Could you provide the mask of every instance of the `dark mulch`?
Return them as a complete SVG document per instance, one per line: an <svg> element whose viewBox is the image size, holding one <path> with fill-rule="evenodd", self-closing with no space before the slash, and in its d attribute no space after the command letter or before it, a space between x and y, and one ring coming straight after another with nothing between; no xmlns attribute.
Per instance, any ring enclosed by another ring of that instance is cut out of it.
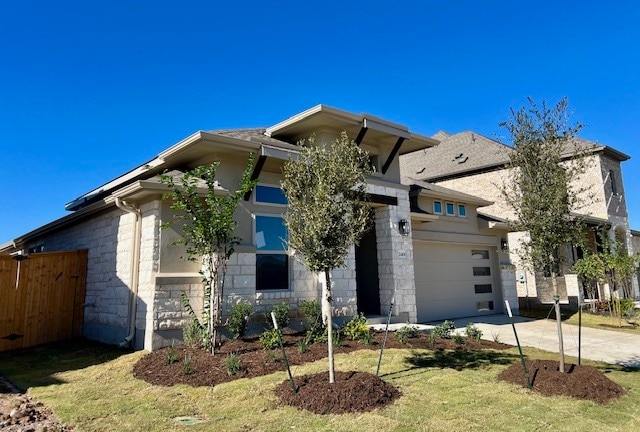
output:
<svg viewBox="0 0 640 432"><path fill-rule="evenodd" d="M285 367L280 350L269 352L261 348L257 338L226 341L214 357L202 350L181 346L174 347L177 360L171 364L166 364L170 348L166 348L150 353L139 360L134 367L134 376L155 385L170 386L181 383L193 386L211 386L241 378L248 378L265 375L278 371L284 371ZM427 335L423 334L409 340L410 345L400 343L395 338L390 332L386 348L421 348L437 350L460 350L505 349L511 346L484 340L477 342L466 337L464 344L459 344L452 340L436 338L433 345ZM310 344L306 352L300 353L297 345L303 338L303 334L286 334L283 339L289 363L293 365L298 365L315 361L327 357L326 343ZM379 350L384 336L384 332L375 332L373 344L368 345L355 341L345 341L333 350L337 353L347 353L357 350L366 349ZM241 373L231 376L227 372L227 368L224 361L231 352L239 355L243 369ZM185 357L190 359L191 373L186 374L182 371Z"/></svg>
<svg viewBox="0 0 640 432"><path fill-rule="evenodd" d="M533 389L547 396L567 396L580 399L590 400L600 404L605 404L624 395L625 391L621 386L607 378L604 374L594 367L581 365L565 364L565 373L559 372L559 361L545 360L530 360L525 362L533 385ZM528 387L521 362L513 364L498 375L498 379Z"/></svg>
<svg viewBox="0 0 640 432"><path fill-rule="evenodd" d="M275 392L282 404L296 407L308 410L317 414L338 414L370 411L388 405L400 396L400 391L376 376L368 373L351 371L352 372L335 372L335 383L330 384L328 372L302 376L294 379L298 391L293 393L289 379L284 381L276 388Z"/></svg>

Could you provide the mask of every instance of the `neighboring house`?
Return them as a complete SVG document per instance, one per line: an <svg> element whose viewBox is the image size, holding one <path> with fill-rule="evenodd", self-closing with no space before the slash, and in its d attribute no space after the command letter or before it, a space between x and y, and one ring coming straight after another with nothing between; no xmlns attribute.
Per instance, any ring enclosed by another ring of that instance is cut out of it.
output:
<svg viewBox="0 0 640 432"><path fill-rule="evenodd" d="M483 207L479 214L503 225L514 216L501 193L502 185L510 181L508 164L511 147L471 131L451 135L445 132L439 132L432 137L440 141L440 145L400 157L402 177L413 177L455 190L474 195L493 202L493 204ZM621 162L628 160L628 156L610 147L584 140L578 140L578 148L565 148L564 156L568 159L578 152L589 160L589 169L578 181L580 187L587 187L591 196L586 207L573 211L587 216L587 222L593 226L603 225L608 227L610 239L619 239L631 254L637 250L632 241L632 233L629 226L625 195L622 180ZM511 232L508 236L508 242L511 246L511 258L516 267L518 295L522 303L531 301L545 303L552 302L548 281L535 276L524 269L517 254L513 252L521 242L524 234ZM561 287L563 300L574 302L583 295L575 275L566 274ZM566 253L569 263L564 269L568 273L571 262L579 257L582 251L569 247ZM640 296L636 279L633 283L636 297ZM603 298L608 293L600 292Z"/></svg>
<svg viewBox="0 0 640 432"><path fill-rule="evenodd" d="M501 289L496 251L502 235L478 228L475 207L489 203L467 195L419 184L417 190L400 182L399 155L428 148L437 144L437 140L409 132L407 127L365 114L358 115L319 105L265 129L199 131L162 152L147 162L68 203L65 208L72 213L0 246L0 253L22 253L82 249L88 249L88 263L83 334L88 337L110 343L132 343L135 348L156 349L182 337L182 328L188 318L179 298L184 290L196 305L201 303L202 293L199 264L187 260L184 246L174 245L180 234L179 227L161 228L172 219L173 210L163 196L168 187L159 181L158 174L167 173L178 179L186 169L220 160L217 176L221 194L238 186L249 154L257 155L253 175L260 183L241 203L235 215L241 241L229 263L225 289L226 309L240 301L252 302L255 311L266 311L276 304L287 302L295 308L303 299L319 299L318 279L289 256L285 242L288 235L281 216L286 209L286 199L280 187L283 163L298 152L297 142L315 133L317 143L332 140L344 131L369 154L376 171L367 181L367 187L375 213L372 229L359 246L349 254L346 267L332 273L335 314L349 317L360 311L372 315L386 315L395 293L393 314L399 319L411 322L500 311ZM456 267L446 273L451 276L464 269L469 285L465 294L456 284L454 296L443 295L448 289L434 260L446 249L446 261ZM456 216L431 216L417 208L434 196L440 197L445 209L450 199L456 203ZM414 254L410 220L417 225L413 231L420 266L418 288L414 281ZM429 226L446 231L439 238ZM458 252L465 264L455 264ZM483 268L476 277L473 273L476 267ZM481 286L474 291L473 284Z"/></svg>

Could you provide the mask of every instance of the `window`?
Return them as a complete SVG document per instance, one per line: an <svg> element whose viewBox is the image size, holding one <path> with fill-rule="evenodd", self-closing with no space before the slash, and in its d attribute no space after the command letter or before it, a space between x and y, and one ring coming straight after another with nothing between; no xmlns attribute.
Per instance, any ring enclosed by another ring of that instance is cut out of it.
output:
<svg viewBox="0 0 640 432"><path fill-rule="evenodd" d="M447 202L446 205L446 215L449 216L455 216L455 207L453 203Z"/></svg>
<svg viewBox="0 0 640 432"><path fill-rule="evenodd" d="M442 214L443 212L442 206L442 202L440 201L434 201L433 204L433 212L436 214Z"/></svg>
<svg viewBox="0 0 640 432"><path fill-rule="evenodd" d="M617 196L618 194L616 180L615 172L612 170L609 171L609 176L610 180L611 188L612 195Z"/></svg>
<svg viewBox="0 0 640 432"><path fill-rule="evenodd" d="M478 294L483 294L492 293L492 285L490 284L476 284L474 285L475 293Z"/></svg>
<svg viewBox="0 0 640 432"><path fill-rule="evenodd" d="M282 217L278 215L255 215L255 242L257 251L256 256L256 290L283 290L289 288L289 261L286 244L288 237L287 230Z"/></svg>
<svg viewBox="0 0 640 432"><path fill-rule="evenodd" d="M476 276L490 276L491 274L491 272L490 267L473 267L473 275Z"/></svg>
<svg viewBox="0 0 640 432"><path fill-rule="evenodd" d="M458 204L458 216L462 218L466 218L467 217L466 206L465 204Z"/></svg>
<svg viewBox="0 0 640 432"><path fill-rule="evenodd" d="M489 251L487 250L471 250L471 255L472 259L489 259Z"/></svg>
<svg viewBox="0 0 640 432"><path fill-rule="evenodd" d="M494 309L494 305L493 301L482 301L476 303L477 310L480 312L485 311L493 311Z"/></svg>
<svg viewBox="0 0 640 432"><path fill-rule="evenodd" d="M255 202L259 203L281 205L287 205L288 202L283 190L279 186L275 186L265 185L260 184L255 187Z"/></svg>

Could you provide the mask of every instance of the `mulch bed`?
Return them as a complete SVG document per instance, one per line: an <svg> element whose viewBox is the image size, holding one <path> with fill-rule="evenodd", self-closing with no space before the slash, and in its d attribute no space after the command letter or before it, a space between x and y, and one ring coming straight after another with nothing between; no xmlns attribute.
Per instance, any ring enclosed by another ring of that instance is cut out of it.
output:
<svg viewBox="0 0 640 432"><path fill-rule="evenodd" d="M567 396L579 399L590 400L599 404L605 404L624 395L625 391L621 386L607 378L604 374L594 367L581 365L565 364L565 373L559 372L559 361L547 360L527 360L526 365L535 391L547 396ZM528 387L521 362L513 364L499 374L497 379Z"/></svg>
<svg viewBox="0 0 640 432"><path fill-rule="evenodd" d="M293 393L289 379L284 381L276 388L275 392L282 404L288 405L308 410L317 414L338 414L370 411L388 405L400 396L400 391L393 386L374 375L362 372L341 372L335 371L335 383L330 384L328 372L302 376L294 379L298 391Z"/></svg>
<svg viewBox="0 0 640 432"><path fill-rule="evenodd" d="M213 386L241 378L251 378L285 370L284 361L280 350L268 351L261 347L257 338L249 338L244 340L230 340L223 343L216 355L212 356L203 350L180 345L173 348L177 361L167 365L167 359L171 348L167 347L153 352L140 359L134 367L134 377L155 385L170 386L177 384L185 384L193 386ZM403 344L395 340L394 334L390 333L386 344L386 348L420 348L438 350L457 350L506 349L509 345L483 340L477 342L466 337L463 345L451 339L436 338L433 345L427 335L420 333L419 337L410 339L409 344ZM284 343L287 357L291 365L298 365L326 358L327 354L327 343L310 344L305 352L301 353L298 349L298 344L304 337L301 333L284 335ZM368 345L355 341L346 340L334 349L334 354L347 353L363 349L379 350L384 336L384 332L375 332L373 344ZM242 371L235 375L228 375L225 360L233 352L240 357ZM185 358L189 359L191 372L185 375L183 368Z"/></svg>

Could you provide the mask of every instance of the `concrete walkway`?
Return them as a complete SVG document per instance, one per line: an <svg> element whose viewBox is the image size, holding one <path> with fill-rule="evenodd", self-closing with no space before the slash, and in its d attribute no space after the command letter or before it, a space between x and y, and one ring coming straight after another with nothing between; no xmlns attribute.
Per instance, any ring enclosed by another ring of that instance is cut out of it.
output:
<svg viewBox="0 0 640 432"><path fill-rule="evenodd" d="M581 344L581 358L590 359L635 368L640 368L640 335L613 331L582 327ZM521 345L528 346L551 352L559 352L556 321L541 319L536 320L515 316L516 329ZM483 331L483 339L493 340L496 334L500 342L516 345L514 333L508 316L503 314L453 320L457 328L462 332L468 323L472 323ZM578 357L578 326L562 324L565 355Z"/></svg>
<svg viewBox="0 0 640 432"><path fill-rule="evenodd" d="M582 339L581 358L588 359L635 368L640 368L640 336L626 333L582 327ZM537 348L546 351L559 352L556 322L552 320L537 319L537 320L515 316L516 328L521 345ZM500 342L516 346L515 336L508 315L499 314L480 317L475 317L452 320L455 324L458 332L463 333L467 324L472 323L483 332L483 339L492 340L497 337ZM578 326L562 324L565 355L578 358ZM422 330L431 330L436 323L412 325ZM408 324L390 324L390 330L394 331ZM378 330L384 330L384 324L378 324L371 326Z"/></svg>

